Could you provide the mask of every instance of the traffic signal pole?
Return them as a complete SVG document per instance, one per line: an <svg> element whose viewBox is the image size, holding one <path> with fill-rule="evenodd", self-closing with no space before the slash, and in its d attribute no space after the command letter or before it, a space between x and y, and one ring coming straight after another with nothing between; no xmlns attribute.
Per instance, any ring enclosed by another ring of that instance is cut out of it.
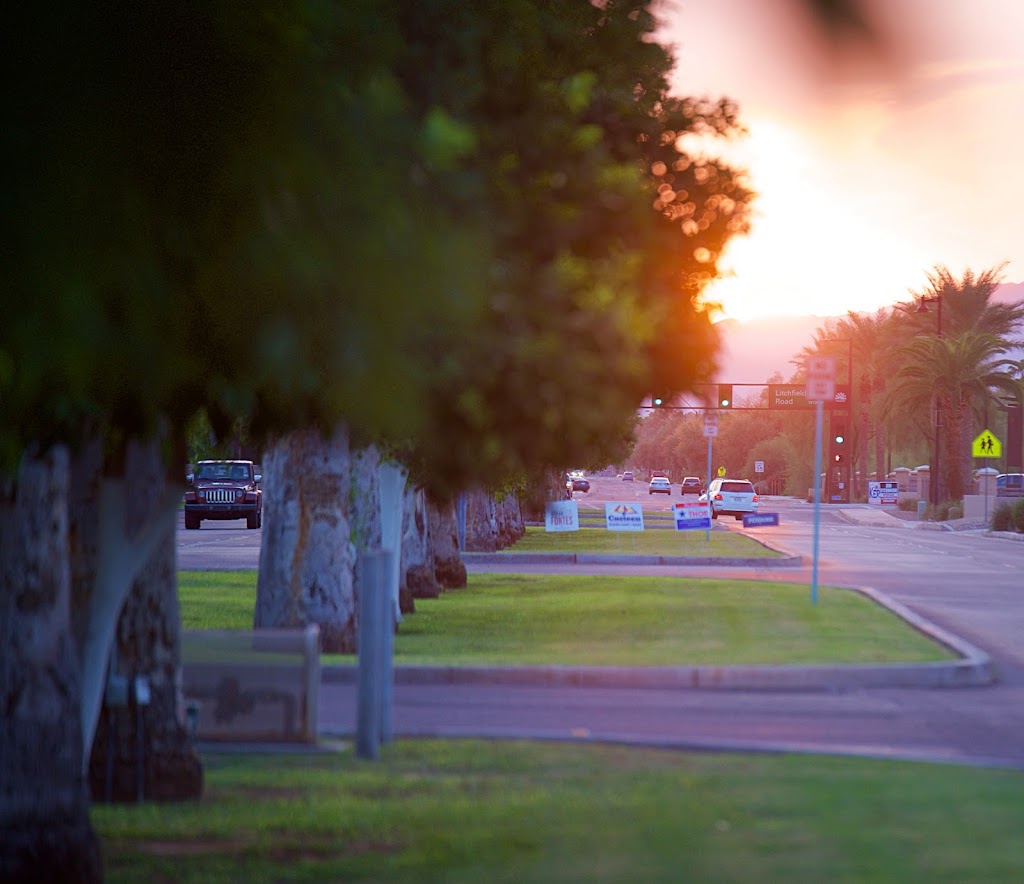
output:
<svg viewBox="0 0 1024 884"><path fill-rule="evenodd" d="M818 570L820 535L821 489L821 462L823 402L819 399L816 404L815 439L814 492L814 523L811 598L812 604L816 604L818 591Z"/></svg>

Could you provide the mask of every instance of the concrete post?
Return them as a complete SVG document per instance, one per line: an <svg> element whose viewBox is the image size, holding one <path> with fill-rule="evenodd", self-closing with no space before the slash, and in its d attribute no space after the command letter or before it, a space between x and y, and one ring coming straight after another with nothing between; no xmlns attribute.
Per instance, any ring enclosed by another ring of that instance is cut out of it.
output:
<svg viewBox="0 0 1024 884"><path fill-rule="evenodd" d="M360 554L360 571L359 626L357 728L356 748L358 757L373 760L379 757L385 701L390 705L391 660L390 655L391 642L386 639L393 635L393 622L388 582L391 566L391 551L374 550ZM390 730L390 708L387 717Z"/></svg>

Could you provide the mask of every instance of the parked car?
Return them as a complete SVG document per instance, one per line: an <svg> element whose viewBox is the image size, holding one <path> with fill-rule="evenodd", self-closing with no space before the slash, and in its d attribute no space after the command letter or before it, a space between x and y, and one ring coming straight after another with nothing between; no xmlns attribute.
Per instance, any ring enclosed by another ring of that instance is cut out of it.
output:
<svg viewBox="0 0 1024 884"><path fill-rule="evenodd" d="M681 484L681 494L697 494L698 496L703 493L703 484L699 478L690 476L684 478Z"/></svg>
<svg viewBox="0 0 1024 884"><path fill-rule="evenodd" d="M625 471L622 475L622 481L634 482L634 476L631 471Z"/></svg>
<svg viewBox="0 0 1024 884"><path fill-rule="evenodd" d="M660 493L671 494L672 488L671 484L668 478L661 476L655 476L650 479L649 486L649 494Z"/></svg>
<svg viewBox="0 0 1024 884"><path fill-rule="evenodd" d="M1024 474L1018 473L997 474L996 481L996 492L997 496L1013 497L1020 496L1024 496Z"/></svg>
<svg viewBox="0 0 1024 884"><path fill-rule="evenodd" d="M197 462L193 473L187 476L187 489L184 496L184 519L185 529L198 530L202 520L223 520L246 519L248 529L259 529L262 524L262 491L259 486L262 478L252 461L234 460L206 460Z"/></svg>
<svg viewBox="0 0 1024 884"><path fill-rule="evenodd" d="M698 499L710 501L711 519L717 519L719 515L733 515L737 520L741 520L745 514L756 514L758 510L758 496L752 483L745 479L715 478L710 484L707 491Z"/></svg>

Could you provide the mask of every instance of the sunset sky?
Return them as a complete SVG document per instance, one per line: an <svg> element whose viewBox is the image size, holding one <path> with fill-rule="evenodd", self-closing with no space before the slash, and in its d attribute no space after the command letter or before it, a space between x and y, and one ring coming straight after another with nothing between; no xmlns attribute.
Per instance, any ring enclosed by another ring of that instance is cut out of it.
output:
<svg viewBox="0 0 1024 884"><path fill-rule="evenodd" d="M888 43L888 62L824 55L796 0L667 0L661 15L678 60L675 88L679 94L725 96L736 100L749 135L730 150L732 161L749 170L753 189L758 192L751 235L731 243L722 266L732 274L711 287L708 297L721 303L727 316L739 319L778 315L843 315L847 310L870 311L900 301L927 286L926 273L939 263L958 274L968 267L979 272L1006 262L1004 282L1024 282L1024 1L1007 0L892 0L871 3Z"/></svg>

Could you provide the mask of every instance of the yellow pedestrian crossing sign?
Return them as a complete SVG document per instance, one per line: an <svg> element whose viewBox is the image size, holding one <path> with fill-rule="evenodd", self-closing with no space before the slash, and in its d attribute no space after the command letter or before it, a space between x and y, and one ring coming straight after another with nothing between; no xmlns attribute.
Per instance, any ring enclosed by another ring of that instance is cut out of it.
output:
<svg viewBox="0 0 1024 884"><path fill-rule="evenodd" d="M720 466L717 471L718 477L725 477L727 473L725 466Z"/></svg>
<svg viewBox="0 0 1024 884"><path fill-rule="evenodd" d="M973 440L972 447L972 457L981 458L996 458L1001 457L1001 444L999 439L987 429Z"/></svg>

